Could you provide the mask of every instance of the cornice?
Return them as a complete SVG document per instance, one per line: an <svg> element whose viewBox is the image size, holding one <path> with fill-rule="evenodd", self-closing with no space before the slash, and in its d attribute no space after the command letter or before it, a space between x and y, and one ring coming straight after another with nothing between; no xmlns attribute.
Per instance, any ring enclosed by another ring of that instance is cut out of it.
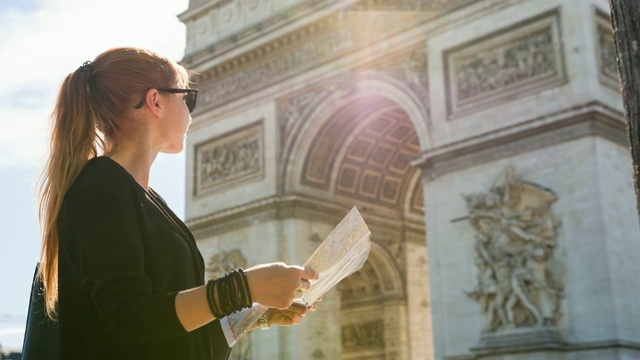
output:
<svg viewBox="0 0 640 360"><path fill-rule="evenodd" d="M291 195L283 198L275 197L267 198L186 221L187 225L193 233L197 241L203 239L268 222L289 219L301 219L323 223L334 227L350 209L349 205L344 205L301 195ZM424 223L418 223L405 219L392 219L369 213L364 208L360 208L363 217L371 229L379 229L375 232L380 236L393 237L392 234L413 233L425 233ZM407 236L407 241L414 242L415 237Z"/></svg>
<svg viewBox="0 0 640 360"><path fill-rule="evenodd" d="M225 0L215 0L211 1L206 1L193 7L189 7L188 9L181 13L176 16L180 21L184 23L192 18L196 17L202 13L217 7L224 3L229 2Z"/></svg>
<svg viewBox="0 0 640 360"><path fill-rule="evenodd" d="M423 169L423 181L431 181L442 175L484 163L555 145L588 136L598 136L623 146L627 146L628 142L623 114L602 103L595 101L551 114L547 114L506 128L496 130L445 145L423 152L412 164Z"/></svg>
<svg viewBox="0 0 640 360"><path fill-rule="evenodd" d="M203 113L256 91L291 78L339 58L380 42L381 40L414 28L413 24L419 23L425 20L418 14L395 13L375 16L387 18L379 24L371 23L359 13L352 12L344 15L336 12L261 45L257 45L250 50L226 60L219 59L219 63L205 70L193 77L193 81L198 83L201 102L195 114Z"/></svg>
<svg viewBox="0 0 640 360"><path fill-rule="evenodd" d="M315 15L311 21L313 22L322 17L334 15L338 12L369 12L408 13L423 14L425 18L432 19L444 13L460 9L478 0L449 0L445 2L423 2L394 0L390 1L335 0L307 0L294 5L277 13L266 19L223 38L219 41L184 57L182 64L188 68L195 68L231 50L236 49L253 40L266 38L274 31L293 24L303 18L307 21L299 27L288 31L292 34L305 29L311 15ZM185 24L189 21L193 20L204 13L229 2L217 0L203 3L178 15L178 19Z"/></svg>
<svg viewBox="0 0 640 360"><path fill-rule="evenodd" d="M266 19L223 38L215 43L197 51L184 57L181 63L187 68L193 69L198 68L203 64L217 58L226 53L239 48L248 43L257 39L266 39L271 42L269 38L275 31L292 25L297 21L313 14L331 13L347 6L352 3L352 0L347 1L329 0L325 1L311 0L302 2L280 12ZM179 19L184 23L200 14L216 7L221 2L210 2L185 12L179 15ZM289 32L294 35L298 30L305 28L302 26Z"/></svg>

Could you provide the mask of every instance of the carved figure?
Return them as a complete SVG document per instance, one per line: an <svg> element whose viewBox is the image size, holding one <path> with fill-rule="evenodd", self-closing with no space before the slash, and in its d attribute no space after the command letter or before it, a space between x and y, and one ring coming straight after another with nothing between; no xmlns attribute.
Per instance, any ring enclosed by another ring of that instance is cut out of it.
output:
<svg viewBox="0 0 640 360"><path fill-rule="evenodd" d="M476 266L478 271L477 284L474 290L466 294L480 303L481 310L488 320L484 331L495 331L526 326L547 326L556 325L561 317L560 304L564 287L564 275L563 266L553 258L553 252L556 246L558 221L551 210L551 206L557 199L556 195L550 190L532 183L516 179L512 168L508 168L496 181L488 192L463 195L469 211L468 219L475 231Z"/></svg>
<svg viewBox="0 0 640 360"><path fill-rule="evenodd" d="M458 99L463 101L501 89L553 73L557 72L551 29L535 33L497 47L487 49L458 60L456 65L455 74Z"/></svg>
<svg viewBox="0 0 640 360"><path fill-rule="evenodd" d="M207 273L213 278L223 276L227 273L234 269L241 267L246 267L247 263L246 259L242 253L239 249L235 249L230 251L223 251L215 254L211 256L207 267L206 268Z"/></svg>

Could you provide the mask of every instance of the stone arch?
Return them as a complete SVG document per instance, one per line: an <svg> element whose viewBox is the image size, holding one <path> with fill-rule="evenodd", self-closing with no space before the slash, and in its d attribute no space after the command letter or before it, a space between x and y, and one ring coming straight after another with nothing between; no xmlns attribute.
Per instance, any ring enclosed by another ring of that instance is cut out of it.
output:
<svg viewBox="0 0 640 360"><path fill-rule="evenodd" d="M306 94L313 99L307 100L305 106L297 115L295 120L284 119L285 124L281 124L282 139L281 172L283 181L282 185L284 193L297 193L308 189L301 189L300 179L305 163L304 155L308 153L313 139L317 134L339 111L356 106L368 100L379 99L382 103L372 104L377 108L391 105L405 113L417 136L417 141L420 152L431 147L431 141L428 135L428 127L429 123L425 106L426 99L419 99L407 86L393 80L378 78L372 75L364 79L332 84ZM349 83L348 87L343 85Z"/></svg>
<svg viewBox="0 0 640 360"><path fill-rule="evenodd" d="M427 126L426 112L409 89L381 77L362 79L349 86L326 86L307 92L304 98L287 100L289 104L298 101L300 106L289 113L296 115L279 124L283 135L282 155L283 193L307 198L312 202L325 203L331 208L357 206L372 229L372 249L368 260L363 269L343 281L339 306L342 322L343 359L406 358L426 353L425 349L431 342L417 324L430 321L429 309L408 298L428 299L427 268L412 255L419 252L426 253L423 195L420 169L411 166L411 160L431 145L426 132ZM413 312L411 321L405 321L409 312Z"/></svg>
<svg viewBox="0 0 640 360"><path fill-rule="evenodd" d="M381 299L388 300L402 300L405 295L401 275L397 266L388 251L374 241L372 241L371 251L367 260L361 269L349 277L345 278L340 284L341 301L343 305L343 309L353 305L374 300L377 301Z"/></svg>
<svg viewBox="0 0 640 360"><path fill-rule="evenodd" d="M402 353L397 346L403 336L398 336L403 331L394 320L400 315L404 315L405 291L400 272L390 254L379 244L372 242L372 247L368 260L360 270L344 280L340 285L341 301L340 321L342 337L342 359L386 359L390 353ZM406 355L399 358L407 358Z"/></svg>

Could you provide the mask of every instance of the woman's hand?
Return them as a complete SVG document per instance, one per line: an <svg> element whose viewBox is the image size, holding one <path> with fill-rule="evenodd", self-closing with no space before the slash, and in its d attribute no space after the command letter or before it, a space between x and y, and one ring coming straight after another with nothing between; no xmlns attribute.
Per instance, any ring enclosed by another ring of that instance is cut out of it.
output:
<svg viewBox="0 0 640 360"><path fill-rule="evenodd" d="M286 309L276 309L272 308L268 309L266 313L269 325L272 326L288 326L297 324L301 322L305 316L308 310L303 304L296 303L294 302L291 306Z"/></svg>
<svg viewBox="0 0 640 360"><path fill-rule="evenodd" d="M272 263L255 266L244 271L249 285L252 300L270 308L281 309L289 309L297 295L297 290L304 290L308 289L310 285L310 281L318 278L318 274L312 268L297 266L289 266L283 263Z"/></svg>
<svg viewBox="0 0 640 360"><path fill-rule="evenodd" d="M301 322L309 311L316 311L317 307L317 303L308 307L298 302L294 302L291 306L286 309L281 309L269 308L265 313L267 316L269 326L288 326L295 325ZM249 330L253 330L259 327L259 322L256 322Z"/></svg>

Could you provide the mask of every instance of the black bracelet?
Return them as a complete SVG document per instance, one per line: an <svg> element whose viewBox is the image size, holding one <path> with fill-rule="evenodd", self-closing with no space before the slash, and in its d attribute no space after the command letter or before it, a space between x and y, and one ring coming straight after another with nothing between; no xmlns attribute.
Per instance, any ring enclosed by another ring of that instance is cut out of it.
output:
<svg viewBox="0 0 640 360"><path fill-rule="evenodd" d="M243 270L238 269L226 274L220 278L213 279L208 281L206 287L206 295L209 308L212 314L219 319L238 311L244 308L248 308L252 306L252 300L247 280Z"/></svg>
<svg viewBox="0 0 640 360"><path fill-rule="evenodd" d="M241 273L242 285L242 291L243 299L248 306L252 306L253 303L251 295L247 277L242 268L237 269Z"/></svg>
<svg viewBox="0 0 640 360"><path fill-rule="evenodd" d="M221 313L217 305L219 300L216 297L216 286L219 279L212 279L207 282L206 291L206 295L209 308L212 314L217 318L222 318Z"/></svg>

